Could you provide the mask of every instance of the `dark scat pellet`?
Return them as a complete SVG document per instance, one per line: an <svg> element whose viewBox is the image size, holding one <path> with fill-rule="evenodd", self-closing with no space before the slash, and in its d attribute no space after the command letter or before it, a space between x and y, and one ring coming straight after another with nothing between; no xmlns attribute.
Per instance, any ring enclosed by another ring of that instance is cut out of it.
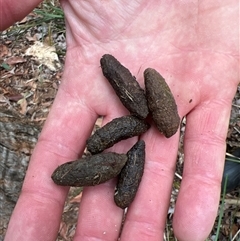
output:
<svg viewBox="0 0 240 241"><path fill-rule="evenodd" d="M127 153L128 159L120 174L117 186L117 192L115 193L114 200L116 204L116 205L124 209L130 205L134 199L138 189L143 174L145 159L145 142L141 140L141 141L137 142Z"/></svg>
<svg viewBox="0 0 240 241"><path fill-rule="evenodd" d="M117 176L125 164L127 160L127 155L123 154L111 153L103 153L97 155L91 156L74 161L65 163L60 166L56 168L51 177L54 182L59 185L66 186L77 186L81 187L86 186L93 186L107 181Z"/></svg>
<svg viewBox="0 0 240 241"><path fill-rule="evenodd" d="M155 123L159 131L165 135L168 138L175 134L177 132L180 122L180 118L178 114L177 107L175 100L172 94L170 89L162 76L154 69L149 68L144 71L145 86L146 90L146 95L149 109L152 115L153 120Z"/></svg>
<svg viewBox="0 0 240 241"><path fill-rule="evenodd" d="M130 112L130 113L135 115L142 119L146 118L148 114L148 109L147 102L144 91L134 77L127 68L122 65L118 60L111 55L106 54L101 57L100 62L103 74L107 79L112 86L118 96L123 104Z"/></svg>
<svg viewBox="0 0 240 241"><path fill-rule="evenodd" d="M137 117L129 115L114 119L101 128L97 130L96 131L87 141L87 147L88 151L94 154L101 152L106 149L112 146L118 142L127 139L131 137L140 135L148 130L149 126L145 121L137 118Z"/></svg>

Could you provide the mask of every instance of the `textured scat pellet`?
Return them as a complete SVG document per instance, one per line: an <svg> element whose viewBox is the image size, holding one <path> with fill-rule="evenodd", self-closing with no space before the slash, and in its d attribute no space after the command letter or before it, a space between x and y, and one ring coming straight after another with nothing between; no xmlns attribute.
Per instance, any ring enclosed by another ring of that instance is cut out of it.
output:
<svg viewBox="0 0 240 241"><path fill-rule="evenodd" d="M138 188L140 184L144 169L145 159L145 142L142 140L138 142L127 152L128 159L125 165L121 171L119 177L117 187L117 192L115 193L114 200L117 206L118 206L124 209L130 205L134 199L136 195Z"/></svg>
<svg viewBox="0 0 240 241"><path fill-rule="evenodd" d="M159 131L165 135L168 138L175 134L177 132L180 122L180 118L178 114L177 106L174 98L169 87L162 76L154 69L149 68L144 71L145 86L146 90L146 95L149 109L152 115L153 120L155 123Z"/></svg>
<svg viewBox="0 0 240 241"><path fill-rule="evenodd" d="M108 148L112 146L118 142L122 140L124 140L134 136L137 136L147 131L150 125L145 122L145 121L138 118L134 116L128 115L130 116L125 116L118 118L116 118L99 129L95 131L95 132L87 141L87 150L93 154L99 153Z"/></svg>
<svg viewBox="0 0 240 241"><path fill-rule="evenodd" d="M91 156L74 161L65 163L56 168L51 177L56 184L64 186L77 186L81 187L86 186L92 186L100 184L109 180L117 176L125 164L127 160L127 155L123 154L119 154L111 152L107 153L103 153Z"/></svg>
<svg viewBox="0 0 240 241"><path fill-rule="evenodd" d="M134 77L127 68L122 65L116 58L109 54L104 54L101 59L100 62L103 74L107 79L112 86L118 96L123 104L130 112L130 113L135 115L142 119L146 118L148 114L148 109L147 102L144 91Z"/></svg>

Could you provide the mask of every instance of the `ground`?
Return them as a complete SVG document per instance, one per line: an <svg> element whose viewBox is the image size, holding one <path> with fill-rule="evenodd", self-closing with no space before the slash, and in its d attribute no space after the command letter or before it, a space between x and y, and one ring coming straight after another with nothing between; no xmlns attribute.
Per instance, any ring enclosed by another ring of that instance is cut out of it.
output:
<svg viewBox="0 0 240 241"><path fill-rule="evenodd" d="M0 44L0 106L10 109L22 114L30 122L42 126L47 116L58 89L61 79L66 49L64 24L63 15L59 6L55 3L48 1L41 5L32 13L16 25L1 33ZM219 208L219 214L216 223L208 240L215 240L217 234L219 240L239 240L240 218L239 189L225 196L224 202L220 203ZM71 188L67 199L57 240L72 240L75 230L79 205L81 201L81 194L82 188ZM185 124L183 120L181 131L182 133L175 178L169 211L168 219L166 225L165 240L176 240L174 237L171 224L174 211L174 207L181 181L181 177L184 161L184 156L182 147ZM232 110L227 140L227 149L229 153L235 148L240 147L240 87L236 90L236 94L232 104ZM48 61L44 59L44 65L41 61L41 57L47 52L56 52L56 55L50 55ZM100 126L100 121L95 125Z"/></svg>

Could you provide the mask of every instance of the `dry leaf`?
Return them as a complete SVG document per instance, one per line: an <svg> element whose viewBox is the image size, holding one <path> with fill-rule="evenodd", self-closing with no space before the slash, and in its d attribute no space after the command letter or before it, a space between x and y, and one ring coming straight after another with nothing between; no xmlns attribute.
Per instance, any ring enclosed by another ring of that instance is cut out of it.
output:
<svg viewBox="0 0 240 241"><path fill-rule="evenodd" d="M58 70L56 69L61 67L61 66L59 62L58 55L56 54L56 50L54 46L52 46L44 45L42 42L36 41L34 45L27 49L25 55L29 55L34 57L42 64L46 65L50 70L54 71Z"/></svg>
<svg viewBox="0 0 240 241"><path fill-rule="evenodd" d="M19 24L23 24L27 22L28 21L27 17L23 18L19 23Z"/></svg>
<svg viewBox="0 0 240 241"><path fill-rule="evenodd" d="M80 194L76 196L72 199L71 199L70 203L80 203L81 201L82 195L82 191Z"/></svg>
<svg viewBox="0 0 240 241"><path fill-rule="evenodd" d="M17 102L24 97L20 94L10 94L12 95L8 95L7 98L11 101Z"/></svg>
<svg viewBox="0 0 240 241"><path fill-rule="evenodd" d="M21 108L20 113L24 115L25 115L25 114L27 110L27 102L25 98L22 98L22 99L18 101L18 105L19 104Z"/></svg>
<svg viewBox="0 0 240 241"><path fill-rule="evenodd" d="M27 37L26 35L26 39L31 42L33 42L37 41L37 38L35 34L33 37L28 35Z"/></svg>
<svg viewBox="0 0 240 241"><path fill-rule="evenodd" d="M1 58L8 55L8 51L9 53L7 46L6 46L2 44L0 44L0 56Z"/></svg>
<svg viewBox="0 0 240 241"><path fill-rule="evenodd" d="M22 57L18 56L14 56L9 58L5 61L8 65L12 65L25 62L27 61Z"/></svg>

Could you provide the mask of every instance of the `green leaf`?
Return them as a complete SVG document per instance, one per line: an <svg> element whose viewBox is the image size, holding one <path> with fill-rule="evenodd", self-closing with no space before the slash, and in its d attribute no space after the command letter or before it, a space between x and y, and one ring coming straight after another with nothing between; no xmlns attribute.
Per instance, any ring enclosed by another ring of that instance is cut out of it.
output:
<svg viewBox="0 0 240 241"><path fill-rule="evenodd" d="M12 69L11 68L8 64L3 62L0 66L6 70L8 71Z"/></svg>

